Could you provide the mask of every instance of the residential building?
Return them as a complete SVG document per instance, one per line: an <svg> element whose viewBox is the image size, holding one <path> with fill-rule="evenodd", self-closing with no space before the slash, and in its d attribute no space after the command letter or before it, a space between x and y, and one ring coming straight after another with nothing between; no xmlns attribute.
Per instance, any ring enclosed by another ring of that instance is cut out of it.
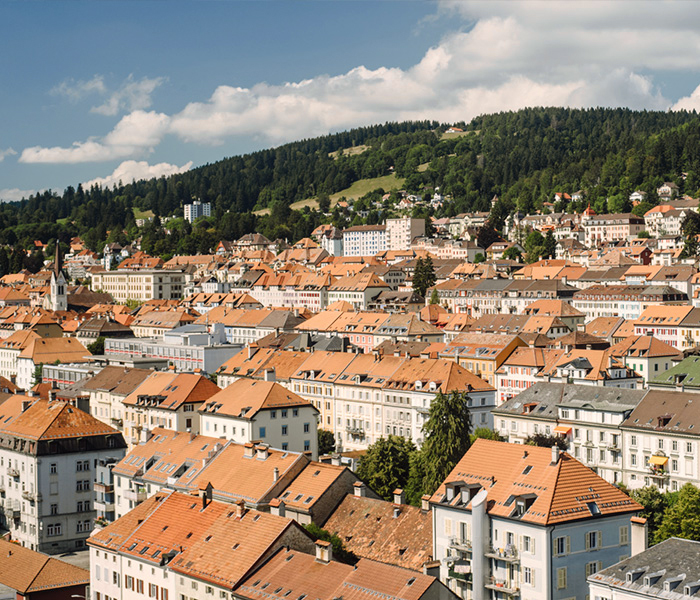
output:
<svg viewBox="0 0 700 600"><path fill-rule="evenodd" d="M191 223L198 218L211 216L211 203L207 202L203 203L199 200L195 200L190 204L184 204L184 219Z"/></svg>
<svg viewBox="0 0 700 600"><path fill-rule="evenodd" d="M239 379L227 387L208 398L200 408L201 431L205 434L232 440L238 443L244 443L259 440L283 451L308 452L314 460L318 458L317 427L318 411L312 403L273 381L262 381L251 379Z"/></svg>
<svg viewBox="0 0 700 600"><path fill-rule="evenodd" d="M668 370L675 362L679 362L682 358L682 353L673 347L649 335L631 336L616 344L610 348L611 355L622 362L629 368L641 376L643 386L651 379L655 379Z"/></svg>
<svg viewBox="0 0 700 600"><path fill-rule="evenodd" d="M24 390L29 390L35 383L39 383L37 368L45 364L64 363L88 363L90 353L81 343L74 338L40 338L31 340L17 356L17 385Z"/></svg>
<svg viewBox="0 0 700 600"><path fill-rule="evenodd" d="M153 299L178 300L182 298L185 284L185 271L174 269L139 269L131 270L122 269L115 271L99 271L93 272L91 282L91 290L109 293L116 302L123 303L130 301L146 302Z"/></svg>
<svg viewBox="0 0 700 600"><path fill-rule="evenodd" d="M3 442L0 448L0 465L4 471L0 476L0 485L4 489L3 512L0 521L14 539L30 549L55 554L82 548L92 529L96 515L92 496L95 462L104 458L120 458L124 456L126 444L118 431L98 421L90 415L64 402L43 400L27 396L13 396L2 404L3 417L0 432Z"/></svg>
<svg viewBox="0 0 700 600"><path fill-rule="evenodd" d="M637 234L645 229L645 222L643 217L639 217L630 213L622 214L584 215L581 223L585 232L585 245L589 248L594 248L604 243L608 244L626 240L637 237Z"/></svg>
<svg viewBox="0 0 700 600"><path fill-rule="evenodd" d="M624 364L621 360L614 357L610 349L604 350L585 350L573 348L568 350L554 362L541 370L537 375L543 380L555 383L572 383L577 385L634 389L640 388L642 384L642 377Z"/></svg>
<svg viewBox="0 0 700 600"><path fill-rule="evenodd" d="M618 562L622 556L630 555L635 523L630 521L642 507L613 485L605 481L570 455L560 452L556 446L552 449L478 439L430 499L433 512L434 558L440 561L440 580L462 598L499 600L516 596L542 600L585 599L587 594L586 577Z"/></svg>
<svg viewBox="0 0 700 600"><path fill-rule="evenodd" d="M640 285L636 286L628 285L611 286L595 285L575 293L571 301L571 305L586 315L587 321L601 317L621 317L628 320L638 320L648 307L672 304L688 304L688 297L685 293L668 286L660 285Z"/></svg>
<svg viewBox="0 0 700 600"><path fill-rule="evenodd" d="M410 248L412 240L417 237L425 235L425 219L415 219L407 217L391 218L386 220L386 249L391 250L406 250Z"/></svg>
<svg viewBox="0 0 700 600"><path fill-rule="evenodd" d="M548 369L559 360L566 350L561 349L539 348L529 347L517 347L495 372L495 386L497 390L497 406L516 396L537 383L542 381L540 375L543 369Z"/></svg>
<svg viewBox="0 0 700 600"><path fill-rule="evenodd" d="M387 239L386 226L382 225L360 225L343 230L343 246L344 256L373 256L387 249Z"/></svg>
<svg viewBox="0 0 700 600"><path fill-rule="evenodd" d="M369 305L381 292L390 290L391 286L374 273L361 273L354 276L342 278L334 282L328 289L328 303L331 304L338 301L344 301L350 303L355 310L367 310Z"/></svg>
<svg viewBox="0 0 700 600"><path fill-rule="evenodd" d="M634 321L634 335L650 335L675 348L681 349L693 345L693 341L683 334L681 323L690 313L694 308L689 305L654 305L647 308L638 319Z"/></svg>

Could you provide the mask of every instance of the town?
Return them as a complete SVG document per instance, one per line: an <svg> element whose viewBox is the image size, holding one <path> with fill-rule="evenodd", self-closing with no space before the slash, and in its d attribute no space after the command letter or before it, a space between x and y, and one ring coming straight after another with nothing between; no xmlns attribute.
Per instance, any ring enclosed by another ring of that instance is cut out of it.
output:
<svg viewBox="0 0 700 600"><path fill-rule="evenodd" d="M66 253L55 240L35 240L35 252L53 246L53 255L36 273L23 268L0 279L0 524L5 531L0 582L28 599L50 590L51 597L123 598L273 600L379 595L406 599L522 600L691 595L700 590L697 532L682 525L698 507L700 472L700 274L696 258L687 255L688 227L700 204L668 181L657 189L658 203L642 213L596 214L583 191L559 192L536 213L509 215L500 236L491 226L491 212L460 213L452 217L413 218L415 204L442 206L452 200L436 190L426 199L398 190L397 215L378 225L318 225L308 238L272 241L259 232L216 243L211 252L163 258L147 254L138 243L107 243L99 254L74 236ZM197 200L182 207L186 222L211 216L211 205ZM90 558L86 569L59 560L80 554ZM555 211L571 201L587 204L580 213ZM636 190L627 201L644 209L645 193Z"/></svg>

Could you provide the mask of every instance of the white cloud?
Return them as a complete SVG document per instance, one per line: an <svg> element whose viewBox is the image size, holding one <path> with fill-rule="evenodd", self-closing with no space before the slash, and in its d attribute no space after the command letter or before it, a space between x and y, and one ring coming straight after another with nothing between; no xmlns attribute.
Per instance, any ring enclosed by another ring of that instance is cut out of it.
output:
<svg viewBox="0 0 700 600"><path fill-rule="evenodd" d="M683 97L678 100L671 108L673 110L686 110L691 111L693 110L700 111L700 84L691 94L690 96Z"/></svg>
<svg viewBox="0 0 700 600"><path fill-rule="evenodd" d="M0 162L2 162L7 156L16 155L17 153L13 148L9 148L5 150L0 150Z"/></svg>
<svg viewBox="0 0 700 600"><path fill-rule="evenodd" d="M10 189L0 189L0 201L10 202L14 201L18 201L31 195L37 192L34 190L23 190L16 188L12 188Z"/></svg>
<svg viewBox="0 0 700 600"><path fill-rule="evenodd" d="M150 153L160 142L167 131L170 119L166 114L153 112L135 111L121 119L112 131L102 138L91 138L84 142L75 142L70 148L58 147L46 148L37 146L24 149L20 157L19 161L23 163L76 163L105 161L144 155Z"/></svg>
<svg viewBox="0 0 700 600"><path fill-rule="evenodd" d="M137 161L131 160L122 162L110 175L103 178L96 178L82 184L85 189L96 185L104 188L109 187L120 182L126 184L144 179L157 178L163 176L168 176L185 172L191 168L193 163L190 161L180 167L165 162L152 165L145 161Z"/></svg>
<svg viewBox="0 0 700 600"><path fill-rule="evenodd" d="M188 143L219 144L234 136L250 136L274 144L365 124L406 119L468 120L480 114L533 106L621 106L663 110L672 106L648 73L666 69L695 71L700 63L700 31L695 26L700 16L700 3L678 2L501 2L461 1L439 3L439 12L450 14L453 29L463 24L469 29L447 33L415 66L405 69L383 67L371 70L362 65L336 76L322 75L306 80L275 85L261 83L248 88L225 85L218 86L206 101L191 102L174 115L146 111L153 91L162 83L162 79L128 81L94 111L114 115L120 110L132 110L107 135L76 142L70 147L24 149L20 162L76 162L134 158L149 154L169 133ZM676 103L674 107L700 106L700 90Z"/></svg>
<svg viewBox="0 0 700 600"><path fill-rule="evenodd" d="M63 96L75 102L91 94L105 94L107 91L104 81L103 75L95 75L91 80L80 80L68 79L53 88L50 92L52 95Z"/></svg>
<svg viewBox="0 0 700 600"><path fill-rule="evenodd" d="M152 101L151 96L155 90L167 80L163 77L151 78L144 77L140 80L134 80L133 75L129 75L127 79L117 91L111 94L107 100L101 105L92 108L91 112L109 116L113 116L122 111L144 110L148 108L152 105Z"/></svg>

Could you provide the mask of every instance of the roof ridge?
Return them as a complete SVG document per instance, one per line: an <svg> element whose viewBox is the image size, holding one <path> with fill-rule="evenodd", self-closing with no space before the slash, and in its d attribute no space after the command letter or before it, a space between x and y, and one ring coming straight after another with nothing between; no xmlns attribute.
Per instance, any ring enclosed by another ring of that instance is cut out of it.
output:
<svg viewBox="0 0 700 600"><path fill-rule="evenodd" d="M44 569L51 558L50 556L46 555L44 557L44 561L41 566L36 572L35 575L29 583L26 588L24 592L25 593L29 590L31 589L32 585L36 580Z"/></svg>

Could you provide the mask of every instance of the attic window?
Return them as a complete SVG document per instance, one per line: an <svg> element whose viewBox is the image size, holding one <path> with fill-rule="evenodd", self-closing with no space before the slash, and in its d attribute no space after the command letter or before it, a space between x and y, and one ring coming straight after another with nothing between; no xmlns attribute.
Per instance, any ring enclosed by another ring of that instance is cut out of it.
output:
<svg viewBox="0 0 700 600"><path fill-rule="evenodd" d="M253 587L257 587L260 584L261 580L258 580L253 583Z"/></svg>
<svg viewBox="0 0 700 600"><path fill-rule="evenodd" d="M146 553L149 548L148 546L144 546L140 551L139 554L142 555Z"/></svg>
<svg viewBox="0 0 700 600"><path fill-rule="evenodd" d="M415 578L410 578L407 583L407 586L411 586L415 581Z"/></svg>
<svg viewBox="0 0 700 600"><path fill-rule="evenodd" d="M526 475L531 471L532 467L533 466L530 465L526 466L522 473L524 475Z"/></svg>
<svg viewBox="0 0 700 600"><path fill-rule="evenodd" d="M320 470L317 470L313 475L314 477L319 475L320 474Z"/></svg>
<svg viewBox="0 0 700 600"><path fill-rule="evenodd" d="M306 504L310 503L313 499L315 497L311 496L308 496L304 501L305 505Z"/></svg>
<svg viewBox="0 0 700 600"><path fill-rule="evenodd" d="M205 542L208 542L211 538L213 536L209 535L205 538Z"/></svg>
<svg viewBox="0 0 700 600"><path fill-rule="evenodd" d="M276 589L274 593L276 594L280 594L278 593L281 592L283 588L281 587L280 587Z"/></svg>
<svg viewBox="0 0 700 600"><path fill-rule="evenodd" d="M596 516L601 514L600 510L596 502L588 502L587 505L592 515Z"/></svg>
<svg viewBox="0 0 700 600"><path fill-rule="evenodd" d="M192 536L192 532L189 532L186 536L185 535L186 539L188 539Z"/></svg>
<svg viewBox="0 0 700 600"><path fill-rule="evenodd" d="M128 549L130 551L134 550L134 549L137 545L137 543L134 543L130 545Z"/></svg>
<svg viewBox="0 0 700 600"><path fill-rule="evenodd" d="M239 543L235 543L232 547L232 550L236 550L239 546L240 545Z"/></svg>
<svg viewBox="0 0 700 600"><path fill-rule="evenodd" d="M303 494L299 494L294 498L294 502L298 502L303 496Z"/></svg>

